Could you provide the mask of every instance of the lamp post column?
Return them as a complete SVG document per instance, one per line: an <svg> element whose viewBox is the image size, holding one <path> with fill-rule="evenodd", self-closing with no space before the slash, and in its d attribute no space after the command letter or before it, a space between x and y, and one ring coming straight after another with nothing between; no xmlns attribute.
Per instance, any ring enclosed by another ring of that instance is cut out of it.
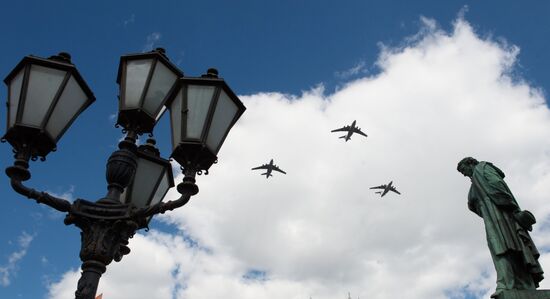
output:
<svg viewBox="0 0 550 299"><path fill-rule="evenodd" d="M118 262L122 257L130 252L128 241L135 233L139 227L135 220L129 219L132 208L129 204L120 204L120 195L135 175L137 164L135 133L130 131L125 139L119 143L119 150L113 152L108 161L106 175L108 186L108 193L104 198L94 203L79 199L74 202L69 213L64 221L66 225L73 224L81 229L81 245L80 258L82 262L82 275L79 281L75 295L75 299L94 299L101 275L106 271L106 266L114 260Z"/></svg>
<svg viewBox="0 0 550 299"><path fill-rule="evenodd" d="M80 257L83 263L81 267L82 271L75 294L75 299L94 299L95 297L101 275L106 271L106 266L114 260L118 262L122 259L122 256L128 254L131 250L127 247L129 238L133 236L138 227L135 222L128 220L119 220L113 221L92 219L88 218L78 218L74 224L82 229L81 236L81 246Z"/></svg>
<svg viewBox="0 0 550 299"><path fill-rule="evenodd" d="M101 276L106 270L106 265L96 261L87 261L82 264L82 275L78 282L77 289L75 293L75 299L95 299L95 295L97 291L98 284Z"/></svg>

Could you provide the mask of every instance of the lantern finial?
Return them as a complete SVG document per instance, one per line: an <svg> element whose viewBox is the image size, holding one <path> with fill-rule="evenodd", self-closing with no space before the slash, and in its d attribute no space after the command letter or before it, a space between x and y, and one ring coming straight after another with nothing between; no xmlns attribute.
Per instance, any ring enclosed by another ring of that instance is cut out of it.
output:
<svg viewBox="0 0 550 299"><path fill-rule="evenodd" d="M71 63L71 55L67 52L61 52L56 55L50 56L49 59L62 62Z"/></svg>
<svg viewBox="0 0 550 299"><path fill-rule="evenodd" d="M217 69L215 68L210 68L206 71L208 72L200 77L207 78L218 78L219 73Z"/></svg>
<svg viewBox="0 0 550 299"><path fill-rule="evenodd" d="M165 48L159 47L155 48L152 52L155 52L160 54L165 58L168 60L169 60L168 55L167 57Z"/></svg>

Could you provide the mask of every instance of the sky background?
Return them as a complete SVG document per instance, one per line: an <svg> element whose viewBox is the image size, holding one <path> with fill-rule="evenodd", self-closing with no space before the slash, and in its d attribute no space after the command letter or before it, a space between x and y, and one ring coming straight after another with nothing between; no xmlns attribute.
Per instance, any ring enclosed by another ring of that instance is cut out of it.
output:
<svg viewBox="0 0 550 299"><path fill-rule="evenodd" d="M493 162L507 174L506 180L523 208L532 211L539 221L531 234L541 253L542 268L550 272L550 112L548 108L550 54L550 4L543 1L170 1L21 1L0 3L0 23L3 29L0 74L7 75L26 54L46 57L66 50L98 99L72 125L45 162L32 162L30 186L72 200L79 198L95 200L105 195L104 165L122 135L115 127L118 89L116 75L120 55L164 47L171 60L190 76L198 76L213 66L245 103L247 111L230 133L210 174L196 179L201 192L180 210L154 218L149 232L139 232L130 242L131 254L109 266L98 287L105 299L215 299L309 299L357 298L454 299L488 298L495 288L495 276L480 219L466 208L469 181L456 171L456 163L466 155ZM7 177L0 181L3 207L0 211L0 298L73 298L78 277L80 238L77 227L63 225L63 215L20 196L11 189ZM329 131L355 121L370 137L355 136L347 143ZM166 115L154 130L163 157L170 155L169 124ZM288 173L267 179L249 169L272 160ZM403 195L389 194L381 200L368 187L392 181ZM4 168L12 164L11 146L3 144L0 148ZM177 191L171 190L166 199L178 198ZM549 278L540 287L550 289ZM7 97L5 85L0 92Z"/></svg>

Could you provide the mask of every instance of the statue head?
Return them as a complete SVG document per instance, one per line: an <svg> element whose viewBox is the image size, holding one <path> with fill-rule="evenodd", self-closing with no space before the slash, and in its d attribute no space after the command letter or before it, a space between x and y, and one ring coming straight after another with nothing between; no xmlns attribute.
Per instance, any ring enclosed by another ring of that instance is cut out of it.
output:
<svg viewBox="0 0 550 299"><path fill-rule="evenodd" d="M458 163L457 170L460 172L465 176L470 177L472 177L474 168L479 163L475 158L469 157L467 157L463 159Z"/></svg>

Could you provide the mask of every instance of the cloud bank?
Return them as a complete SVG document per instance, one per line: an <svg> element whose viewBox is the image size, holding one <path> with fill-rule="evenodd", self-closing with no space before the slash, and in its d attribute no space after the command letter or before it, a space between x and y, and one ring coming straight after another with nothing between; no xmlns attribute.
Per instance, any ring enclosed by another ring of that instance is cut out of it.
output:
<svg viewBox="0 0 550 299"><path fill-rule="evenodd" d="M550 112L541 91L512 75L520 48L477 36L467 21L459 17L452 32L444 32L427 18L423 29L399 48L382 47L378 62L380 73L349 82L334 93L326 94L321 85L300 95L261 93L241 97L248 109L228 138L210 175L197 178L201 191L183 208L158 218L177 226L178 234L170 235L156 231L138 235L129 243L133 252L119 263L110 265L98 288L109 299L135 298L250 299L346 298L348 291L355 298L383 299L390 298L424 299L461 298L485 298L494 291L495 275L485 238L482 220L467 209L466 200L469 183L456 169L456 163L466 155L493 162L507 174L507 181L523 209L531 210L540 220L532 235L543 255L540 263L550 272L550 231L547 221L550 210L547 200L550 194ZM74 269L50 286L49 298L72 298L79 273ZM354 120L370 137L354 136L346 143L330 130L349 124ZM272 159L289 174L277 174L268 180L249 170ZM391 194L381 199L367 188L391 181L403 195ZM171 190L167 199L178 198L177 191ZM550 289L550 280L545 280L540 287Z"/></svg>
<svg viewBox="0 0 550 299"><path fill-rule="evenodd" d="M4 265L0 266L0 286L6 287L10 285L12 278L16 275L19 268L18 263L27 253L27 251L31 243L35 236L29 234L25 232L22 232L18 239L18 245L19 247L17 251L12 252L9 256L7 261Z"/></svg>

